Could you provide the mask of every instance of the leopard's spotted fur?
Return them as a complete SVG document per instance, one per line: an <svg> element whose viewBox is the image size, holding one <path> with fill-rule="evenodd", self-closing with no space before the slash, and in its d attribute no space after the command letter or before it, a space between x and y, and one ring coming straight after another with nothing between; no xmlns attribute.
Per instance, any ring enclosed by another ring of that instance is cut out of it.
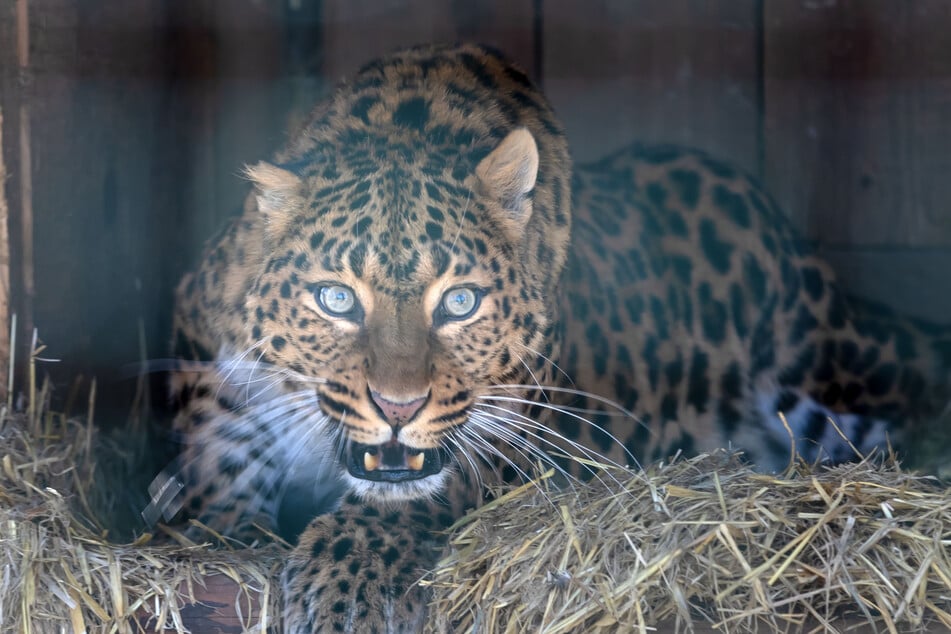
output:
<svg viewBox="0 0 951 634"><path fill-rule="evenodd" d="M187 512L221 532L248 537L255 523L278 529L282 503L318 515L303 532L284 573L286 631L415 631L425 616L425 593L413 583L439 552L432 533L480 501L483 482L517 478L543 450L554 446L624 462L726 445L738 445L765 468L783 467L789 457L788 423L804 455L853 456L830 417L861 452L896 439L905 416L913 415L928 386L945 381L947 341L891 320L872 321L852 310L826 266L799 246L781 214L755 182L701 152L638 146L572 172L564 135L547 102L521 73L492 51L468 46L411 49L368 66L317 108L308 124L273 161L248 168L255 188L241 217L210 247L201 266L179 287L175 328L182 357L201 361L174 379L183 406L175 422L187 439L183 453ZM591 394L606 398L637 416L632 419ZM579 463L560 461L568 473Z"/></svg>

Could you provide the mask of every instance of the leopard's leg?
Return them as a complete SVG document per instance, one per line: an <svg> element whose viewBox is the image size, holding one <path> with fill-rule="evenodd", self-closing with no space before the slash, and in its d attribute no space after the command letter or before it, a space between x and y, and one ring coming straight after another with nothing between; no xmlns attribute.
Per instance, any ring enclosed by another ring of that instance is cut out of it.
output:
<svg viewBox="0 0 951 634"><path fill-rule="evenodd" d="M397 508L365 503L349 495L338 511L315 518L304 532L289 558L282 577L284 597L284 631L288 634L311 634L317 632L372 632L392 634L421 631L426 618L430 592L418 583L435 564L445 545L441 532L451 524L455 515L449 507L435 502L413 502Z"/></svg>

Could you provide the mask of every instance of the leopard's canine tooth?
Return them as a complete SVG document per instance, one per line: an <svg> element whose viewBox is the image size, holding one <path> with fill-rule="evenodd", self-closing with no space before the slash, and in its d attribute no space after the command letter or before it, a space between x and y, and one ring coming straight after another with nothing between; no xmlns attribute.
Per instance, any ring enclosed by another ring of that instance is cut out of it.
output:
<svg viewBox="0 0 951 634"><path fill-rule="evenodd" d="M425 458L425 452L419 452L418 454L412 455L408 455L406 459L407 466L412 470L419 471L423 469Z"/></svg>
<svg viewBox="0 0 951 634"><path fill-rule="evenodd" d="M364 469L369 472L377 470L380 466L381 462L380 454L367 451L364 454L363 459Z"/></svg>

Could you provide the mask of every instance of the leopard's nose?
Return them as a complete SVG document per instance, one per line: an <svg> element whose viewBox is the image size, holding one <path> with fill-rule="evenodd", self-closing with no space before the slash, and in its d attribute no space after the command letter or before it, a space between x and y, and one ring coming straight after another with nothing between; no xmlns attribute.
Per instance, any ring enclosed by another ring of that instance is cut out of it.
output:
<svg viewBox="0 0 951 634"><path fill-rule="evenodd" d="M370 393L373 400L383 415L388 422L395 425L401 425L409 422L419 411L427 401L428 395L402 402L385 397L375 390L371 390Z"/></svg>

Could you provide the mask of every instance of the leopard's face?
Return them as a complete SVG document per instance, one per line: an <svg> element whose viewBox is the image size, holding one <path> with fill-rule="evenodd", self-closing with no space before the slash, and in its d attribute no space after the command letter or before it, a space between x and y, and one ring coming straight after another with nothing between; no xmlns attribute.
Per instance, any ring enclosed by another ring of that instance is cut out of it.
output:
<svg viewBox="0 0 951 634"><path fill-rule="evenodd" d="M367 497L385 500L409 499L435 494L497 439L480 437L472 421L474 411L484 424L503 418L498 409L519 410L498 397L521 391L514 387L539 378L531 375L537 352L545 348L554 305L552 277L557 278L560 262L539 260L546 252L531 241L537 219L536 200L550 195L536 190L540 174L538 151L533 135L518 127L466 171L455 161L449 169L430 147L411 154L401 150L391 131L386 144L364 143L333 148L333 165L300 174L264 163L248 170L256 184L264 237L259 275L246 296L245 319L248 348L258 350L269 367L282 369L296 388L315 391L324 429L332 436L338 466L353 490Z"/></svg>

